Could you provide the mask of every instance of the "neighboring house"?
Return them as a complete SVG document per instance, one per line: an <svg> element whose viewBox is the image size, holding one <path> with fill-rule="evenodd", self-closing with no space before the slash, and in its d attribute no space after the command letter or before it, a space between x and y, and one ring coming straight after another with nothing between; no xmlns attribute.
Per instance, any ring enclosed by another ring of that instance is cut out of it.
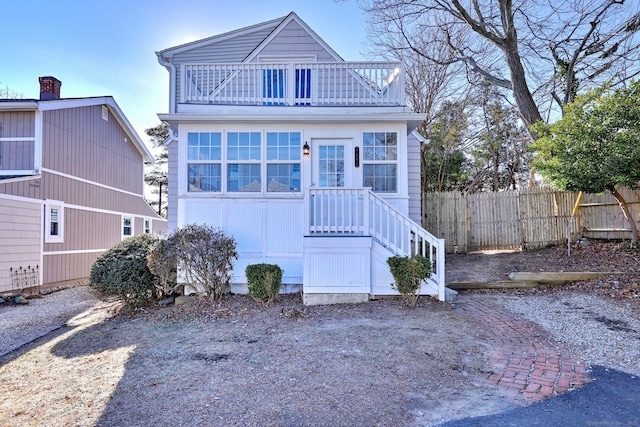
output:
<svg viewBox="0 0 640 427"><path fill-rule="evenodd" d="M434 276L421 289L422 294L435 294L444 299L444 244L420 227L420 137L414 130L425 116L411 111L404 102L404 71L400 62L346 62L295 14L157 52L159 62L170 72L170 112L158 116L169 125L175 136L169 143L169 230L191 223L205 223L219 228L237 240L239 257L233 268L232 291L246 291L245 267L255 263L278 264L283 270L284 292L303 290L305 304L366 300L375 295L395 294L386 260L390 256L420 253L431 258L435 266Z"/></svg>
<svg viewBox="0 0 640 427"><path fill-rule="evenodd" d="M60 81L52 77L40 77L40 99L0 100L0 292L15 292L25 288L64 286L86 280L93 262L100 253L125 237L143 233L166 234L167 222L153 211L143 198L144 162L152 162L152 156L112 97L60 99Z"/></svg>

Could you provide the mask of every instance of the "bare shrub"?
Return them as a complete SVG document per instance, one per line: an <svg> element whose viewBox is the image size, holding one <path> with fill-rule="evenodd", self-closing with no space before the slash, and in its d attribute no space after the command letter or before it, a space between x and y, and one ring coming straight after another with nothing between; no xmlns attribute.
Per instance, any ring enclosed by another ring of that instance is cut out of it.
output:
<svg viewBox="0 0 640 427"><path fill-rule="evenodd" d="M233 260L238 258L235 239L226 235L220 230L207 225L190 224L178 229L167 240L172 241L178 254L177 264L178 268L184 275L187 283L214 300L219 300L225 293L229 282L233 265Z"/></svg>
<svg viewBox="0 0 640 427"><path fill-rule="evenodd" d="M153 248L150 252L147 258L147 262L149 269L154 276L154 282L159 298L172 295L176 293L179 287L177 280L177 273L178 253L173 239L167 239L165 240L160 240Z"/></svg>

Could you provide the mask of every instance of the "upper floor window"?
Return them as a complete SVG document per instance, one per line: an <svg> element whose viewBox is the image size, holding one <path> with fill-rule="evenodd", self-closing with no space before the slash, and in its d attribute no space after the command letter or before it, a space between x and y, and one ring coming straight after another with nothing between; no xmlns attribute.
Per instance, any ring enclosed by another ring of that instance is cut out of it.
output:
<svg viewBox="0 0 640 427"><path fill-rule="evenodd" d="M188 191L198 191L217 192L221 191L222 171L222 135L218 132L212 133L188 133L187 139L188 151L187 155L188 165Z"/></svg>
<svg viewBox="0 0 640 427"><path fill-rule="evenodd" d="M55 201L48 201L45 205L45 243L62 243L64 240L64 207L63 202Z"/></svg>
<svg viewBox="0 0 640 427"><path fill-rule="evenodd" d="M151 220L149 219L145 219L144 222L144 233L146 234L150 234L151 232Z"/></svg>
<svg viewBox="0 0 640 427"><path fill-rule="evenodd" d="M370 187L377 192L397 192L397 134L394 132L365 132L363 135L363 183L364 187Z"/></svg>

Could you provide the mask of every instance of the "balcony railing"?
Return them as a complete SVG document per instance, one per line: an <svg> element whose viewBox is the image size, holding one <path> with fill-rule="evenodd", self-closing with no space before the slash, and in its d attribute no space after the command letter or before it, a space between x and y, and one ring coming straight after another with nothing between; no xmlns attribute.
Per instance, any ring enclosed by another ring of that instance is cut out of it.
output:
<svg viewBox="0 0 640 427"><path fill-rule="evenodd" d="M314 106L404 106L404 73L400 62L301 62L299 63L248 63L226 64L185 64L182 68L180 103L192 103L248 105Z"/></svg>
<svg viewBox="0 0 640 427"><path fill-rule="evenodd" d="M30 137L20 138L12 138L6 137L0 139L0 177L24 175L29 175L34 173L34 158L35 138Z"/></svg>
<svg viewBox="0 0 640 427"><path fill-rule="evenodd" d="M405 215L393 207L368 188L311 188L306 193L307 199L305 204L308 235L329 235L341 236L356 235L370 236L396 256L422 255L430 260L434 268L431 276L428 280L437 285L439 299L444 300L444 240L437 238Z"/></svg>

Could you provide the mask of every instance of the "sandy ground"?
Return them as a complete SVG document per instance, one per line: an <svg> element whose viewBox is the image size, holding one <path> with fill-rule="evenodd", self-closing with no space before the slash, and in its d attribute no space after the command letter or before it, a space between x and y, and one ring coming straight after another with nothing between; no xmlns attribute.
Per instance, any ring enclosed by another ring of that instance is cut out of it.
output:
<svg viewBox="0 0 640 427"><path fill-rule="evenodd" d="M73 295L78 308L55 319L65 325L43 336L0 357L0 426L116 426L192 425L197 426L315 426L436 425L444 421L497 413L518 407L524 403L482 380L494 344L482 326L468 320L452 305L421 297L417 309L408 309L397 299L378 300L366 304L304 307L299 295L286 296L271 306L260 305L243 296L228 296L221 305L200 302L186 306L156 307L116 316L112 302L97 301L87 289ZM513 255L495 264L479 257L480 266L458 255L448 266L459 263L461 270L499 276L509 269L521 268L523 257ZM633 262L637 255L625 253L607 261L595 247L575 260L597 259L602 265L623 266ZM553 258L565 262L566 272L573 269L555 253L529 253L528 266L551 267ZM0 307L0 322L14 320L22 307ZM513 292L508 298L535 298L552 294L537 290L533 293ZM637 314L637 300L629 300L627 310ZM626 291L634 292L631 285L625 285Z"/></svg>
<svg viewBox="0 0 640 427"><path fill-rule="evenodd" d="M185 310L179 307L159 309L104 321L77 321L22 348L0 358L0 387L9 398L0 402L0 424L8 426L41 425L230 425L315 426L430 425L449 419L493 413L513 407L518 402L476 377L484 370L488 345L483 331L460 316L449 305L423 298L416 309L408 309L398 300L381 300L365 304L304 308L298 296L290 296L271 306L260 306L245 297L227 297L223 307L196 304ZM195 317L206 320L188 321Z"/></svg>

